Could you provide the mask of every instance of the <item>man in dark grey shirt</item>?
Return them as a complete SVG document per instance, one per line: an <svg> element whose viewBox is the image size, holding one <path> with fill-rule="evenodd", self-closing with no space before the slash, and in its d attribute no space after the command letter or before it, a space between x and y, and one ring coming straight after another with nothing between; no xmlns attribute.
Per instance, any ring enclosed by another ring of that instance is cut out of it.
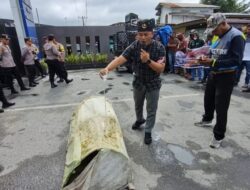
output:
<svg viewBox="0 0 250 190"><path fill-rule="evenodd" d="M158 105L159 95L161 84L160 73L164 71L165 63L165 50L164 46L160 43L152 39L153 37L153 32L154 22L151 18L151 20L142 20L138 22L138 27L137 40L132 43L119 57L114 60L105 68L100 71L100 76L102 77L120 65L128 61L133 64L134 73L133 88L135 107L136 117L136 121L131 128L134 130L139 129L142 124L146 122L145 131L144 144L151 144L152 140L151 133L155 123L156 113ZM147 102L147 117L145 121L143 114L143 107L145 98Z"/></svg>
<svg viewBox="0 0 250 190"><path fill-rule="evenodd" d="M201 64L209 65L211 70L208 79L205 91L204 100L204 104L205 114L204 114L201 122L194 123L198 126L203 126L211 123L214 117L214 113L216 110L216 123L213 130L214 135L210 145L211 148L219 148L225 136L227 121L227 115L231 96L236 76L236 71L241 63L243 56L245 41L243 33L231 26L227 23L226 18L222 13L215 13L209 17L208 22L208 27L211 28L212 34L220 37L211 47L211 58L206 57L200 60Z"/></svg>

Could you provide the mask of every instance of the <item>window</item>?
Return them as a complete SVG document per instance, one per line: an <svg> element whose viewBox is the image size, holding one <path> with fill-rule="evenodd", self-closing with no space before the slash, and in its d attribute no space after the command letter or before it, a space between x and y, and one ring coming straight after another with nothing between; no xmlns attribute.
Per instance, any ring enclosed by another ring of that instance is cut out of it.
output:
<svg viewBox="0 0 250 190"><path fill-rule="evenodd" d="M166 14L165 19L165 24L168 24L168 14Z"/></svg>
<svg viewBox="0 0 250 190"><path fill-rule="evenodd" d="M66 44L71 44L70 36L69 38L67 35L66 40Z"/></svg>
<svg viewBox="0 0 250 190"><path fill-rule="evenodd" d="M85 38L86 46L86 53L89 54L90 52L90 36L86 36Z"/></svg>
<svg viewBox="0 0 250 190"><path fill-rule="evenodd" d="M71 42L70 37L67 36L66 39L66 45L67 53L69 56L72 52Z"/></svg>
<svg viewBox="0 0 250 190"><path fill-rule="evenodd" d="M81 41L80 36L76 36L76 50L77 54L81 54L82 50L81 49Z"/></svg>
<svg viewBox="0 0 250 190"><path fill-rule="evenodd" d="M96 53L100 53L100 40L99 36L95 36L95 51Z"/></svg>
<svg viewBox="0 0 250 190"><path fill-rule="evenodd" d="M111 54L114 54L114 36L109 36L109 49Z"/></svg>

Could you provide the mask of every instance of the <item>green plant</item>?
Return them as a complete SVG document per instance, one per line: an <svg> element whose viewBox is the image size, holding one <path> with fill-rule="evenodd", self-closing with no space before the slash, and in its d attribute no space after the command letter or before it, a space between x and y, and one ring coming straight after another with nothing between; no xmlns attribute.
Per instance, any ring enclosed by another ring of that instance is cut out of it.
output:
<svg viewBox="0 0 250 190"><path fill-rule="evenodd" d="M41 59L40 62L42 68L47 74L48 70L48 66L46 62L45 63L45 59Z"/></svg>
<svg viewBox="0 0 250 190"><path fill-rule="evenodd" d="M66 56L65 61L68 64L72 64L89 63L106 63L108 59L108 55L106 54L82 54L80 55L73 54Z"/></svg>

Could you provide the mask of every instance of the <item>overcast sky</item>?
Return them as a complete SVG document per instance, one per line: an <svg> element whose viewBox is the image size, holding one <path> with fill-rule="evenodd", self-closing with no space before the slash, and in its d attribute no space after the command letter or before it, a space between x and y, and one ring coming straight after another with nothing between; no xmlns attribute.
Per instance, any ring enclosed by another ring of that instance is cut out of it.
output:
<svg viewBox="0 0 250 190"><path fill-rule="evenodd" d="M87 1L87 25L109 25L118 22L124 22L125 15L131 12L139 15L139 18L155 18L155 8L159 2L171 2L168 0L119 0L31 0L33 10L33 14L35 22L37 22L37 18L35 10L37 7L40 19L40 23L44 24L55 25L82 25L82 20L78 18L86 15L86 1ZM14 19L11 12L9 0L1 0L0 13L0 18ZM171 0L172 2L197 3L200 1L198 0L179 0L177 1Z"/></svg>

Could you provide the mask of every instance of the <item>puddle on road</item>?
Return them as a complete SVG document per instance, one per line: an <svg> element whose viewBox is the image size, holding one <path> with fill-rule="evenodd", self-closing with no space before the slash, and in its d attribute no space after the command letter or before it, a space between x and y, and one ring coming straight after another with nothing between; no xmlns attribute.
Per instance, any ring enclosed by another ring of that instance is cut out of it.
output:
<svg viewBox="0 0 250 190"><path fill-rule="evenodd" d="M117 74L116 76L120 77L124 76L122 74Z"/></svg>
<svg viewBox="0 0 250 190"><path fill-rule="evenodd" d="M176 79L174 80L162 80L162 83L165 84L178 84L183 83L185 82L180 80Z"/></svg>
<svg viewBox="0 0 250 190"><path fill-rule="evenodd" d="M4 168L1 164L0 167L0 174L4 169Z"/></svg>
<svg viewBox="0 0 250 190"><path fill-rule="evenodd" d="M108 84L109 87L113 87L115 85L111 84Z"/></svg>
<svg viewBox="0 0 250 190"><path fill-rule="evenodd" d="M31 93L33 94L18 94L18 96L26 97L29 96L39 96L39 94L35 93Z"/></svg>
<svg viewBox="0 0 250 190"><path fill-rule="evenodd" d="M80 80L86 81L87 80L91 80L87 78L83 78Z"/></svg>
<svg viewBox="0 0 250 190"><path fill-rule="evenodd" d="M184 81L179 80L175 79L174 81L173 79L173 82L179 84L180 83L184 83Z"/></svg>
<svg viewBox="0 0 250 190"><path fill-rule="evenodd" d="M105 94L109 92L107 91L109 91L113 88L106 88L106 89L99 92L98 94L104 95Z"/></svg>
<svg viewBox="0 0 250 190"><path fill-rule="evenodd" d="M206 87L198 85L197 85L193 85L189 86L189 88L197 90L202 90Z"/></svg>
<svg viewBox="0 0 250 190"><path fill-rule="evenodd" d="M77 95L82 95L86 93L85 91L80 91L82 92L78 92Z"/></svg>
<svg viewBox="0 0 250 190"><path fill-rule="evenodd" d="M194 161L195 158L194 157L189 151L184 148L181 147L176 145L169 145L171 144L167 145L170 150L174 155L177 160L184 164L188 165L192 165Z"/></svg>
<svg viewBox="0 0 250 190"><path fill-rule="evenodd" d="M131 84L127 82L123 82L124 85L129 85Z"/></svg>
<svg viewBox="0 0 250 190"><path fill-rule="evenodd" d="M107 80L113 80L115 78L107 78Z"/></svg>

